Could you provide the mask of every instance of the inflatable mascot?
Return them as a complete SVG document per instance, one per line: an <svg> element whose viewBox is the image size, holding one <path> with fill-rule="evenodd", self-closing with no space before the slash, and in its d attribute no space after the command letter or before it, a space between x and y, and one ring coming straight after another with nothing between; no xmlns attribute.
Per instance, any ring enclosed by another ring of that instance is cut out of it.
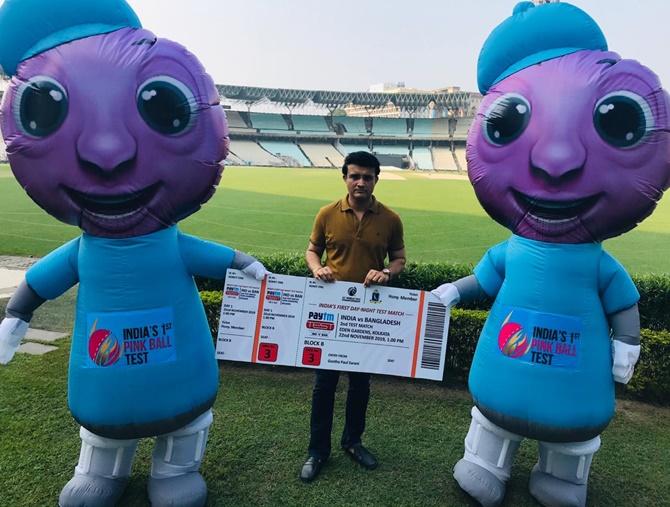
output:
<svg viewBox="0 0 670 507"><path fill-rule="evenodd" d="M8 304L7 314L0 327L0 363L7 363L13 355L37 306L79 284L69 370L68 403L73 416L81 426L81 453L74 475L59 495L60 506L104 506L116 504L127 483L138 439L156 436L148 494L153 505L204 505L208 489L198 471L205 449L218 383L218 371L213 342L192 275L223 278L228 267L238 268L261 280L267 271L258 261L240 252L181 233L175 223L193 213L215 192L228 146L227 124L214 83L194 56L181 46L142 29L138 18L123 0L6 0L0 9L0 63L6 75L14 76L2 102L2 129L12 170L30 197L58 220L81 227L83 234L36 262Z"/></svg>
<svg viewBox="0 0 670 507"><path fill-rule="evenodd" d="M546 506L582 506L586 503L587 483L592 457L600 446L600 435L615 414L614 381L627 383L639 355L638 291L623 267L602 248L601 241L625 232L650 215L670 180L670 103L655 74L643 66L607 50L607 43L597 24L581 10L565 2L536 5L524 1L486 40L478 61L478 82L484 97L467 141L468 174L480 203L494 219L512 231L511 238L491 248L475 268L474 275L440 287L434 291L448 305L487 295L495 300L479 339L468 382L474 401L471 426L465 440L465 454L453 470L460 487L485 506L500 505L516 451L523 437L539 440L539 459L530 476L530 493Z"/></svg>

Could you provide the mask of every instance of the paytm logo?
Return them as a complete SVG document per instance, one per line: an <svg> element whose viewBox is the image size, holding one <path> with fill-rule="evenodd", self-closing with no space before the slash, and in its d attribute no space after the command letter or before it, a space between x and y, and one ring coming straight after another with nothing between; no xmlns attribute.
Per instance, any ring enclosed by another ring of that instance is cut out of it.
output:
<svg viewBox="0 0 670 507"><path fill-rule="evenodd" d="M269 300L275 301L279 301L281 300L282 292L279 290L268 290L266 294L266 298Z"/></svg>
<svg viewBox="0 0 670 507"><path fill-rule="evenodd" d="M335 327L335 315L331 313L314 312L310 311L308 315L308 319L306 323L306 327L313 330L332 331Z"/></svg>
<svg viewBox="0 0 670 507"><path fill-rule="evenodd" d="M330 313L312 312L310 310L308 318L311 320L316 320L328 322L335 322L335 315Z"/></svg>

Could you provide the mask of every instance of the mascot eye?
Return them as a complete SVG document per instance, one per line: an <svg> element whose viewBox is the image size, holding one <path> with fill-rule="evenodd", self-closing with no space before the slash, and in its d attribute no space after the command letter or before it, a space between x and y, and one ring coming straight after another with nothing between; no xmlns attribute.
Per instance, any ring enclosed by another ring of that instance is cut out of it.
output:
<svg viewBox="0 0 670 507"><path fill-rule="evenodd" d="M523 133L529 122L531 114L531 110L529 102L522 96L518 94L509 93L495 100L485 115L484 134L488 141L495 145L502 146L510 143L516 139Z"/></svg>
<svg viewBox="0 0 670 507"><path fill-rule="evenodd" d="M68 112L68 98L63 86L54 79L44 76L36 76L21 85L17 93L16 103L18 107L15 112L17 122L26 134L36 137L45 137L53 133L63 124Z"/></svg>
<svg viewBox="0 0 670 507"><path fill-rule="evenodd" d="M597 103L594 113L594 125L601 138L610 145L621 148L627 148L636 145L653 126L653 118L649 104L640 96L634 93L626 91L619 91L608 94Z"/></svg>
<svg viewBox="0 0 670 507"><path fill-rule="evenodd" d="M166 76L157 76L146 81L139 87L137 95L137 106L140 114L149 127L162 134L169 135L176 135L183 132L192 125L195 114L195 98L187 86L173 78Z"/></svg>

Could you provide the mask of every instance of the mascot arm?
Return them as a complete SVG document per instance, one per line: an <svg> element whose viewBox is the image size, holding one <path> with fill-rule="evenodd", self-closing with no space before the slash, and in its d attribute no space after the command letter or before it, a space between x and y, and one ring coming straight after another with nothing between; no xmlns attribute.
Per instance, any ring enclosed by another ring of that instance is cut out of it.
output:
<svg viewBox="0 0 670 507"><path fill-rule="evenodd" d="M77 257L79 242L77 238L49 254L34 265L26 274L26 278L19 286L7 304L6 317L0 324L0 364L7 364L13 357L27 331L34 311L47 299L53 299L59 296L78 282L77 263Z"/></svg>
<svg viewBox="0 0 670 507"><path fill-rule="evenodd" d="M35 310L45 301L38 294L23 280L9 301L6 308L6 316L0 325L0 364L7 364L13 357L28 329L29 323Z"/></svg>
<svg viewBox="0 0 670 507"><path fill-rule="evenodd" d="M233 269L240 269L246 274L253 277L257 280L263 280L268 273L268 272L262 263L252 256L236 250L232 265Z"/></svg>
<svg viewBox="0 0 670 507"><path fill-rule="evenodd" d="M474 276L479 287L485 296L495 298L499 292L505 278L506 268L505 270L507 249L507 241L496 245L488 250L474 269Z"/></svg>
<svg viewBox="0 0 670 507"><path fill-rule="evenodd" d="M439 298L445 306L450 307L459 303L463 303L467 304L488 298L488 295L479 283L474 275L461 278L452 283L447 283L439 286L431 292Z"/></svg>
<svg viewBox="0 0 670 507"><path fill-rule="evenodd" d="M7 364L13 357L28 329L28 322L25 321L19 318L7 316L0 324L0 364Z"/></svg>
<svg viewBox="0 0 670 507"><path fill-rule="evenodd" d="M467 304L479 299L494 298L501 288L505 275L505 259L507 242L505 241L489 249L474 269L474 275L462 278L452 283L443 284L432 291L445 305L450 307L461 302Z"/></svg>
<svg viewBox="0 0 670 507"><path fill-rule="evenodd" d="M460 302L468 304L473 302L487 299L489 296L477 279L475 275L470 275L470 276L462 278L454 282L460 296Z"/></svg>
<svg viewBox="0 0 670 507"><path fill-rule="evenodd" d="M635 365L640 356L640 325L638 305L636 304L631 307L612 314L608 316L613 338L612 341L612 356L613 362L612 371L615 382L627 384L633 374Z"/></svg>
<svg viewBox="0 0 670 507"><path fill-rule="evenodd" d="M194 275L217 279L224 279L228 268L238 269L258 279L265 277L266 271L262 264L253 257L220 244L208 241L192 236L180 233L179 242L181 255L189 273Z"/></svg>
<svg viewBox="0 0 670 507"><path fill-rule="evenodd" d="M44 303L45 299L38 295L24 279L12 296L7 305L6 310L6 317L19 319L28 323L32 319L33 313L36 309Z"/></svg>
<svg viewBox="0 0 670 507"><path fill-rule="evenodd" d="M612 331L612 372L614 380L621 383L627 383L632 377L635 365L640 355L640 346L639 341L640 327L638 307L639 293L628 273L619 262L607 253L603 252L600 265L599 282L599 289L601 301Z"/></svg>

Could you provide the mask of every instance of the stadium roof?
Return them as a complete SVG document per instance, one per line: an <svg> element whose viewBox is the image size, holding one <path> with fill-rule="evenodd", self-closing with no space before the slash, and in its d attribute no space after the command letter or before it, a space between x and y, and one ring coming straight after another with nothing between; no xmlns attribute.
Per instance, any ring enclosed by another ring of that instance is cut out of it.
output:
<svg viewBox="0 0 670 507"><path fill-rule="evenodd" d="M252 103L264 100L289 105L299 105L310 101L330 108L342 107L351 104L376 107L384 106L390 102L398 107L407 109L425 107L431 102L448 109L468 109L474 99L482 98L479 93L462 91L410 92L352 92L313 90L304 90L226 85L217 85L220 96L228 99Z"/></svg>

